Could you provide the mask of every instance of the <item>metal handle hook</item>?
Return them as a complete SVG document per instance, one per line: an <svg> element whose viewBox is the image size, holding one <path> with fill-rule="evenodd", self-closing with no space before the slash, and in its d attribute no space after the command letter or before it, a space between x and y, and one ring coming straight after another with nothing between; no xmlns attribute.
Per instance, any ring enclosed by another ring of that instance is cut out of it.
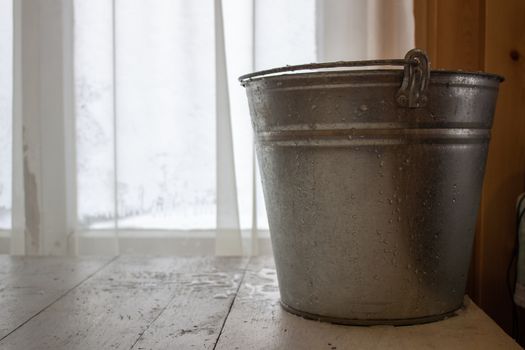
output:
<svg viewBox="0 0 525 350"><path fill-rule="evenodd" d="M401 86L396 95L396 100L399 105L403 107L414 108L425 107L429 99L426 93L430 77L430 63L426 54L423 50L417 49L412 49L406 54L405 59L418 62L416 65L405 65L404 72L404 77Z"/></svg>

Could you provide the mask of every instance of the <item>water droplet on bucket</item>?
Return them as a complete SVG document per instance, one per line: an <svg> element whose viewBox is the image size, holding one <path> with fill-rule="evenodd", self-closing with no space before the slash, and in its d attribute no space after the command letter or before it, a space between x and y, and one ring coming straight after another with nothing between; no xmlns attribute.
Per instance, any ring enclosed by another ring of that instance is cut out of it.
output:
<svg viewBox="0 0 525 350"><path fill-rule="evenodd" d="M217 294L212 297L215 299L227 299L228 297L228 295L224 294Z"/></svg>

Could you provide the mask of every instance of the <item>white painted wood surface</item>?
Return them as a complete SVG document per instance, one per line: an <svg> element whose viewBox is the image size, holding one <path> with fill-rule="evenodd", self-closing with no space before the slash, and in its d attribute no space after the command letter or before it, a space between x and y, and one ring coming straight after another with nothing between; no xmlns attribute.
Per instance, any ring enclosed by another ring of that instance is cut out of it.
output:
<svg viewBox="0 0 525 350"><path fill-rule="evenodd" d="M59 299L66 293L94 274L110 262L112 258L81 258L75 259L60 257L16 257L0 255L0 340L42 310L51 305Z"/></svg>
<svg viewBox="0 0 525 350"><path fill-rule="evenodd" d="M253 258L247 266L247 260L242 258L172 258L121 257L112 260L105 258L15 258L0 256L0 349L252 349L519 349L520 347L474 304L467 297L465 308L448 320L424 325L403 327L380 326L376 327L357 327L339 326L307 320L284 312L278 304L279 296L273 262L269 257Z"/></svg>
<svg viewBox="0 0 525 350"><path fill-rule="evenodd" d="M243 282L219 340L217 349L363 349L477 349L521 349L518 345L509 337L485 314L466 297L466 308L458 312L457 316L442 321L422 325L397 327L389 326L359 327L341 326L303 319L282 310L279 304L277 284L273 261L267 258L255 258L250 263Z"/></svg>
<svg viewBox="0 0 525 350"><path fill-rule="evenodd" d="M185 349L196 343L200 348L212 348L216 340L238 285L245 263L242 259L180 258L153 258L121 257L33 318L22 327L0 342L0 349L118 349L145 348L137 343L151 344L147 348L166 348ZM224 300L213 299L214 294L227 294ZM157 333L160 339L152 339ZM177 313L171 311L179 306Z"/></svg>

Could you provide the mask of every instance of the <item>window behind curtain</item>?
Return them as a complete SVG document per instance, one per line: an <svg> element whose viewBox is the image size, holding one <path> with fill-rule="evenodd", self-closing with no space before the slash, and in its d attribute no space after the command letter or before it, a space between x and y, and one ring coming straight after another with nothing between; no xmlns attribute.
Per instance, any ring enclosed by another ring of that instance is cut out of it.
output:
<svg viewBox="0 0 525 350"><path fill-rule="evenodd" d="M12 187L12 110L13 62L12 58L13 52L13 0L0 0L0 229L11 229Z"/></svg>
<svg viewBox="0 0 525 350"><path fill-rule="evenodd" d="M114 15L111 1L103 0L76 1L75 51L77 114L78 182L78 210L80 226L92 228L113 228L114 218L118 214L118 226L129 228L212 228L215 223L214 87L213 1L116 1Z"/></svg>
<svg viewBox="0 0 525 350"><path fill-rule="evenodd" d="M214 0L168 0L162 1L134 0L75 0L75 79L77 154L78 218L80 229L114 228L116 221L119 228L142 229L214 229L216 221L215 81ZM315 0L269 1L223 0L223 7L234 147L241 227L250 228L252 223L253 163L252 134L245 94L235 78L251 70L287 64L316 61L315 28ZM257 205L259 228L268 228L259 186Z"/></svg>

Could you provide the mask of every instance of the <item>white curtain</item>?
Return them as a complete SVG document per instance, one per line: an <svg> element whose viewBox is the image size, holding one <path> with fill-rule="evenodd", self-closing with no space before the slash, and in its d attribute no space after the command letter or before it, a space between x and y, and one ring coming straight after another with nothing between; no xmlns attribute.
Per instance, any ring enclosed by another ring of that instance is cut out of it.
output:
<svg viewBox="0 0 525 350"><path fill-rule="evenodd" d="M0 251L22 254L200 254L241 255L269 251L268 225L254 157L251 125L244 91L237 81L239 75L256 70L284 65L320 61L402 57L414 45L412 0L197 0L0 0L0 176Z"/></svg>

